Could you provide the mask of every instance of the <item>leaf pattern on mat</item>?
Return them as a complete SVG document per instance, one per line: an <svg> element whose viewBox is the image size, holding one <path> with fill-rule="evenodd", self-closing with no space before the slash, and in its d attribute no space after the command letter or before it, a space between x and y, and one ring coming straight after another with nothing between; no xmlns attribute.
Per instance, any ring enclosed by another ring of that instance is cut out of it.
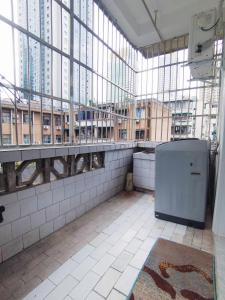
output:
<svg viewBox="0 0 225 300"><path fill-rule="evenodd" d="M214 298L206 298L194 292L189 290L184 289L182 290L181 291L181 295L185 298L189 300L214 300Z"/></svg>
<svg viewBox="0 0 225 300"><path fill-rule="evenodd" d="M185 273L194 272L201 274L211 285L213 282L211 278L208 274L196 267L192 265L177 265L167 262L164 261L159 264L159 268L163 277L168 278L169 278L169 274L167 273L167 269L170 268L174 269L179 272Z"/></svg>
<svg viewBox="0 0 225 300"><path fill-rule="evenodd" d="M176 297L176 292L172 285L169 283L153 270L146 266L145 265L143 271L150 275L154 281L158 288L159 288L164 291L170 295L172 299L175 299Z"/></svg>

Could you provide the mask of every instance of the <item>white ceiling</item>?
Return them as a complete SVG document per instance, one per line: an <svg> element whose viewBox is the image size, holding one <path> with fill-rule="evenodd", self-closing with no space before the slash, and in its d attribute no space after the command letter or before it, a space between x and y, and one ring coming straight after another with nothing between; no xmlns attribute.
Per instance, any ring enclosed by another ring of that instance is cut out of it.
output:
<svg viewBox="0 0 225 300"><path fill-rule="evenodd" d="M190 24L191 16L199 12L207 10L219 6L219 0L144 0L153 17L155 16L155 10L157 10L157 26L164 40L179 36L188 33ZM159 38L148 14L141 0L100 0L108 12L117 22L119 26L134 45L138 47L143 47L158 42Z"/></svg>

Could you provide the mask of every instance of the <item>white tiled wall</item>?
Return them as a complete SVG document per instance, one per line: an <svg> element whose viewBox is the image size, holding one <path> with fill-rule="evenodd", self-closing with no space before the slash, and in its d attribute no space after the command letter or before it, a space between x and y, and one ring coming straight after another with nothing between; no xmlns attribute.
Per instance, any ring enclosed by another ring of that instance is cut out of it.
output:
<svg viewBox="0 0 225 300"><path fill-rule="evenodd" d="M100 169L38 186L14 193L5 195L0 197L0 205L5 205L4 220L0 225L0 262L4 261L17 253L72 221L100 203L110 198L123 189L126 175L129 166L132 161L133 148L129 149L124 149L105 152L105 167Z"/></svg>

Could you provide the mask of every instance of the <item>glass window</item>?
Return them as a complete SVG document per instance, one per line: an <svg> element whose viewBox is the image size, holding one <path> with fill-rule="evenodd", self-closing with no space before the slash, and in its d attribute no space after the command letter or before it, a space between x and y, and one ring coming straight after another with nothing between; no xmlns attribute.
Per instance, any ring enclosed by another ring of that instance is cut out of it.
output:
<svg viewBox="0 0 225 300"><path fill-rule="evenodd" d="M56 115L55 118L55 126L61 126L61 116Z"/></svg>
<svg viewBox="0 0 225 300"><path fill-rule="evenodd" d="M49 114L43 114L43 125L46 126L51 126L51 115Z"/></svg>
<svg viewBox="0 0 225 300"><path fill-rule="evenodd" d="M44 133L43 138L43 143L46 144L50 144L51 142L51 135L45 135Z"/></svg>
<svg viewBox="0 0 225 300"><path fill-rule="evenodd" d="M23 143L26 144L30 144L30 135L28 134L24 134L23 139Z"/></svg>
<svg viewBox="0 0 225 300"><path fill-rule="evenodd" d="M144 130L136 130L136 140L143 140L144 138L144 132L145 134Z"/></svg>
<svg viewBox="0 0 225 300"><path fill-rule="evenodd" d="M8 145L12 144L11 134L3 134L2 137L2 141L3 145Z"/></svg>
<svg viewBox="0 0 225 300"><path fill-rule="evenodd" d="M32 121L32 115L31 118L29 118L29 113L27 112L23 112L23 123L25 124L29 124L29 119L31 119L31 123Z"/></svg>
<svg viewBox="0 0 225 300"><path fill-rule="evenodd" d="M55 137L56 143L62 143L62 136L60 135L56 135L56 139Z"/></svg>
<svg viewBox="0 0 225 300"><path fill-rule="evenodd" d="M125 129L119 129L119 138L122 139L127 139L127 130Z"/></svg>
<svg viewBox="0 0 225 300"><path fill-rule="evenodd" d="M11 123L11 111L9 110L2 110L2 123Z"/></svg>
<svg viewBox="0 0 225 300"><path fill-rule="evenodd" d="M137 119L141 119L145 117L145 108L136 108L136 117Z"/></svg>

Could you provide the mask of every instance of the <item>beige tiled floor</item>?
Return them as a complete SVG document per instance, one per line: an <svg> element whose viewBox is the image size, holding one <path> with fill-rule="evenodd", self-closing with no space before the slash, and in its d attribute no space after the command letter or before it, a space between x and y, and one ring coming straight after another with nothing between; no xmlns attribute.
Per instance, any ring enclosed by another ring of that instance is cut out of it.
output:
<svg viewBox="0 0 225 300"><path fill-rule="evenodd" d="M211 230L207 228L203 231L172 223L160 220L154 219L154 200L151 195L134 192L130 194L122 193L99 206L72 223L9 260L0 266L0 300L13 299L52 299L56 300L61 299L71 300L88 299L94 300L100 299L119 300L126 299L143 264L149 252L155 241L159 236L213 253L213 238Z"/></svg>

